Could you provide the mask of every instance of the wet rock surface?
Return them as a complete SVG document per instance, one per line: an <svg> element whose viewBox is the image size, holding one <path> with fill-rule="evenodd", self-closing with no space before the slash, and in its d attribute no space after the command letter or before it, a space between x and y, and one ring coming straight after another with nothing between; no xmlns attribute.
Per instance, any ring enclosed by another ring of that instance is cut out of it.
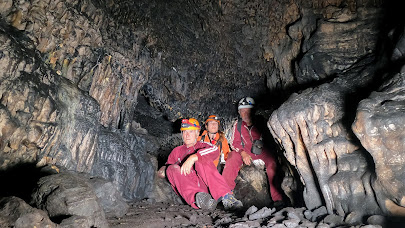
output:
<svg viewBox="0 0 405 228"><path fill-rule="evenodd" d="M347 217L347 223L359 221L362 216L377 214L403 216L403 176L401 175L404 162L401 155L397 154L403 147L403 116L402 108L404 75L395 71L386 74L384 79L378 78L379 74L375 71L384 60L376 64L374 69L370 67L365 68L359 67L347 72L329 83L294 94L274 112L267 123L273 135L285 150L284 154L287 159L296 169L305 188L303 193L306 206L311 210L325 204L329 215L328 219L335 220L336 225L341 223L340 219L332 217L333 213L341 216L352 215ZM396 50L402 49L403 43L400 36ZM375 82L386 80L379 89ZM399 53L395 53L393 58L398 58ZM358 110L353 107L359 103ZM359 62L360 66L368 64ZM399 66L404 66L401 61Z"/></svg>
<svg viewBox="0 0 405 228"><path fill-rule="evenodd" d="M122 217L127 211L129 207L127 203L123 198L117 188L113 183L101 178L96 177L94 178L90 178L88 181L96 195L99 203L105 213L106 217Z"/></svg>

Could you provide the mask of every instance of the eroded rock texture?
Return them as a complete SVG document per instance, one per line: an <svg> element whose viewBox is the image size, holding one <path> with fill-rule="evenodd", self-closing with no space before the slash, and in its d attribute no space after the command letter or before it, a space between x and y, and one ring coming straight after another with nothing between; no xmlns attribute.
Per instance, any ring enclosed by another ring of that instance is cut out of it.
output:
<svg viewBox="0 0 405 228"><path fill-rule="evenodd" d="M146 153L146 139L139 135L130 135L127 131L110 129L103 127L103 112L96 100L78 88L72 81L60 76L57 67L46 62L47 55L41 52L39 41L28 32L23 33L14 26L7 24L2 20L0 24L0 48L1 52L0 91L0 121L1 133L0 144L2 169L21 163L54 164L65 167L69 169L101 176L114 181L127 199L144 198L151 188L153 168ZM37 27L39 22L30 26ZM25 2L25 7L32 6Z"/></svg>
<svg viewBox="0 0 405 228"><path fill-rule="evenodd" d="M141 59L137 58L143 53L139 50L140 43L145 39L142 35L138 37L136 33L130 32L128 27L118 25L105 14L102 9L98 8L90 1L49 1L45 0L27 1L17 1L7 0L2 2L0 13L2 17L2 21L23 32L32 43L37 51L41 53L43 62L48 65L59 75L70 80L74 85L87 92L100 104L101 114L99 121L105 126L122 127L131 123L136 102L138 91L147 78L143 66L147 67L146 58Z"/></svg>
<svg viewBox="0 0 405 228"><path fill-rule="evenodd" d="M353 131L360 140L362 144L372 156L375 166L376 179L373 187L379 190L377 191L379 204L383 205L391 214L405 216L405 183L404 175L405 159L404 155L405 147L405 72L403 67L402 72L396 75L390 80L385 83L378 91L374 92L366 99L361 101L357 110L356 120L353 124Z"/></svg>
<svg viewBox="0 0 405 228"><path fill-rule="evenodd" d="M345 102L349 99L353 99L350 94L355 92L355 87L365 85L372 71L360 77L356 73L340 77L329 84L325 84L314 89L308 89L299 94L294 94L276 111L272 115L268 123L272 133L285 150L284 154L288 161L296 168L305 187L303 195L306 205L310 210L325 204L330 214L338 212L341 216L350 211L357 210L375 213L380 212L377 203L374 199L375 196L371 184L373 171L368 165L368 153L359 144L348 128L344 118Z"/></svg>
<svg viewBox="0 0 405 228"><path fill-rule="evenodd" d="M5 197L0 200L0 227L17 227L21 228L36 227L44 227L55 228L58 226L51 221L46 212L30 206L23 200L17 197Z"/></svg>
<svg viewBox="0 0 405 228"><path fill-rule="evenodd" d="M201 121L209 114L216 113L226 118L221 122L227 129L236 114L235 102L245 96L253 96L266 115L293 91L304 90L295 94L272 115L269 125L274 136L284 148L287 159L297 170L305 187L304 197L307 207L312 210L325 205L328 212L342 215L354 211L370 214L397 210L395 205L403 205L401 179L379 163L378 158L401 152L401 130L391 128L384 119L374 122L375 116L362 110L374 111L367 102L380 102L381 108L391 107L392 101L379 101L373 95L361 105L354 128L360 143L351 130L357 104L374 90L373 83L379 63L374 57L392 50L377 50L378 45L384 42L387 24L383 0L333 0L325 1L273 0L170 1L76 0L58 1L42 0L22 1L3 0L0 4L0 167L5 169L21 163L49 164L106 178L115 182L126 199L139 199L149 197L154 187L154 169L158 163L146 153L163 157L181 142L175 130L179 126L172 123L183 117L197 117ZM381 144L371 144L368 126L378 128L386 126L391 130L379 135L385 139ZM400 39L390 61L403 61L404 41ZM391 96L397 89L388 84L381 89ZM400 158L389 163L394 170L401 171ZM83 218L79 216L65 223L73 224ZM397 102L399 95L390 100ZM397 108L389 110L397 114Z"/></svg>
<svg viewBox="0 0 405 228"><path fill-rule="evenodd" d="M87 178L78 175L65 173L63 174L56 174L41 178L38 183L38 187L33 194L33 202L37 207L42 209L48 213L49 217L62 222L62 220L74 216L73 220L84 220L77 223L83 222L88 225L85 227L109 227L102 207L95 193L89 185Z"/></svg>
<svg viewBox="0 0 405 228"><path fill-rule="evenodd" d="M403 148L404 115L403 110L403 75L399 74L385 84L368 98L370 92L377 89L376 84L379 80L380 73L376 70L387 60L378 58L372 60L376 54L372 47L377 44L378 36L368 35L369 52L347 52L347 46L351 49L359 47L356 43L360 42L358 34L350 33L350 24L354 23L356 28L375 31L379 27L371 19L371 14L378 15L378 10L371 10L366 13L363 8L359 8L345 12L346 16L356 12L356 19L340 24L341 20L329 19L318 23L320 29L304 44L314 44L310 51L303 53L299 64L303 63L307 70L297 71L298 74L316 77L323 74L336 77L332 82L295 93L271 115L268 125L273 135L284 149L284 154L288 161L295 167L304 186L304 198L307 208L312 209L325 205L329 214L338 214L342 216L350 213L355 217L373 214L403 214L403 179L402 170L404 165L403 156L398 154ZM403 40L399 39L398 45L394 50L392 60L400 60L396 64L401 64L401 50L403 50ZM339 62L334 64L326 55L334 43L335 54L341 50L345 60L333 56L333 60ZM345 31L344 42L339 38L325 40L326 34L317 37L318 33L339 33ZM394 75L391 71L386 75ZM354 120L353 131L351 126ZM354 108L359 104L358 109Z"/></svg>

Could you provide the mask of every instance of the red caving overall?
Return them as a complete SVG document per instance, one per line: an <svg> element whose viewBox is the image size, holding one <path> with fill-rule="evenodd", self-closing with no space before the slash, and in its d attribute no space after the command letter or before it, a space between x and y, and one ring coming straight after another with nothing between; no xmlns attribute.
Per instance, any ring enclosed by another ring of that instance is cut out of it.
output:
<svg viewBox="0 0 405 228"><path fill-rule="evenodd" d="M217 200L231 191L224 179L218 171L213 162L219 155L219 151L217 147L209 143L199 141L193 146L188 148L184 145L175 148L170 154L166 163L168 167L166 170L166 174L173 188L178 194L182 196L185 201L194 208L199 209L195 204L195 193L202 192L210 193L213 198ZM181 174L180 169L183 162L187 160L188 156L193 154L196 154L198 158L193 167L189 175Z"/></svg>

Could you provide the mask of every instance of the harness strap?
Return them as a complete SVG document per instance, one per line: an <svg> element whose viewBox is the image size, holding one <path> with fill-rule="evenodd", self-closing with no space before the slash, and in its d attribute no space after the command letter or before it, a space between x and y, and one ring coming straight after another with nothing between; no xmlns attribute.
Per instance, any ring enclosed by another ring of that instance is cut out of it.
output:
<svg viewBox="0 0 405 228"><path fill-rule="evenodd" d="M241 129L242 123L242 119L240 118L238 118L237 123L237 130L239 131L241 140L241 144L243 147L244 149L245 144L242 138Z"/></svg>

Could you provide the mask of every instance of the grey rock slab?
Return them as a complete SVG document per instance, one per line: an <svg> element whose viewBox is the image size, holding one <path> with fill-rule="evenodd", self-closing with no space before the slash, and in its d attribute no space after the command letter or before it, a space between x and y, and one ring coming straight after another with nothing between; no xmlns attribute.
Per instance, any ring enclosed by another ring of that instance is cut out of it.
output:
<svg viewBox="0 0 405 228"><path fill-rule="evenodd" d="M253 205L254 206L249 207L247 211L246 209L245 216L246 217L256 212L257 210L258 212L258 208L257 207Z"/></svg>
<svg viewBox="0 0 405 228"><path fill-rule="evenodd" d="M343 222L344 218L341 216L336 215L332 214L333 215L328 215L322 220L323 222L332 226L337 226L343 224Z"/></svg>
<svg viewBox="0 0 405 228"><path fill-rule="evenodd" d="M90 223L88 218L84 216L74 215L62 220L60 224L59 224L61 228L86 228L91 227L91 223Z"/></svg>
<svg viewBox="0 0 405 228"><path fill-rule="evenodd" d="M108 224L103 210L99 203L98 198L88 182L88 178L82 175L73 173L64 173L60 174L55 174L41 178L38 182L38 187L32 195L33 201L37 207L46 211L51 218L67 217L75 215L85 217L90 225L101 228L108 227Z"/></svg>
<svg viewBox="0 0 405 228"><path fill-rule="evenodd" d="M283 223L287 228L295 228L300 223L300 219L286 219L288 220L284 220Z"/></svg>
<svg viewBox="0 0 405 228"><path fill-rule="evenodd" d="M268 207L263 207L263 208L252 214L251 214L248 216L249 220L254 220L268 217L272 215L272 213L275 211L274 207L273 209L266 208Z"/></svg>
<svg viewBox="0 0 405 228"><path fill-rule="evenodd" d="M129 206L126 202L117 188L116 185L111 182L99 177L90 178L89 182L93 189L105 213L106 217L120 217L124 216L128 212Z"/></svg>
<svg viewBox="0 0 405 228"><path fill-rule="evenodd" d="M261 227L260 223L257 221L247 221L245 222L241 222L233 224L230 225L229 228L250 228Z"/></svg>
<svg viewBox="0 0 405 228"><path fill-rule="evenodd" d="M367 218L367 223L370 225L379 225L384 226L384 225L387 221L387 220L384 216L380 215L374 215Z"/></svg>
<svg viewBox="0 0 405 228"><path fill-rule="evenodd" d="M8 197L0 198L0 227L15 227L26 228L35 226L39 227L43 227L56 228L56 224L52 222L45 211L34 208L29 205L23 200L17 197L11 196L13 197Z"/></svg>

